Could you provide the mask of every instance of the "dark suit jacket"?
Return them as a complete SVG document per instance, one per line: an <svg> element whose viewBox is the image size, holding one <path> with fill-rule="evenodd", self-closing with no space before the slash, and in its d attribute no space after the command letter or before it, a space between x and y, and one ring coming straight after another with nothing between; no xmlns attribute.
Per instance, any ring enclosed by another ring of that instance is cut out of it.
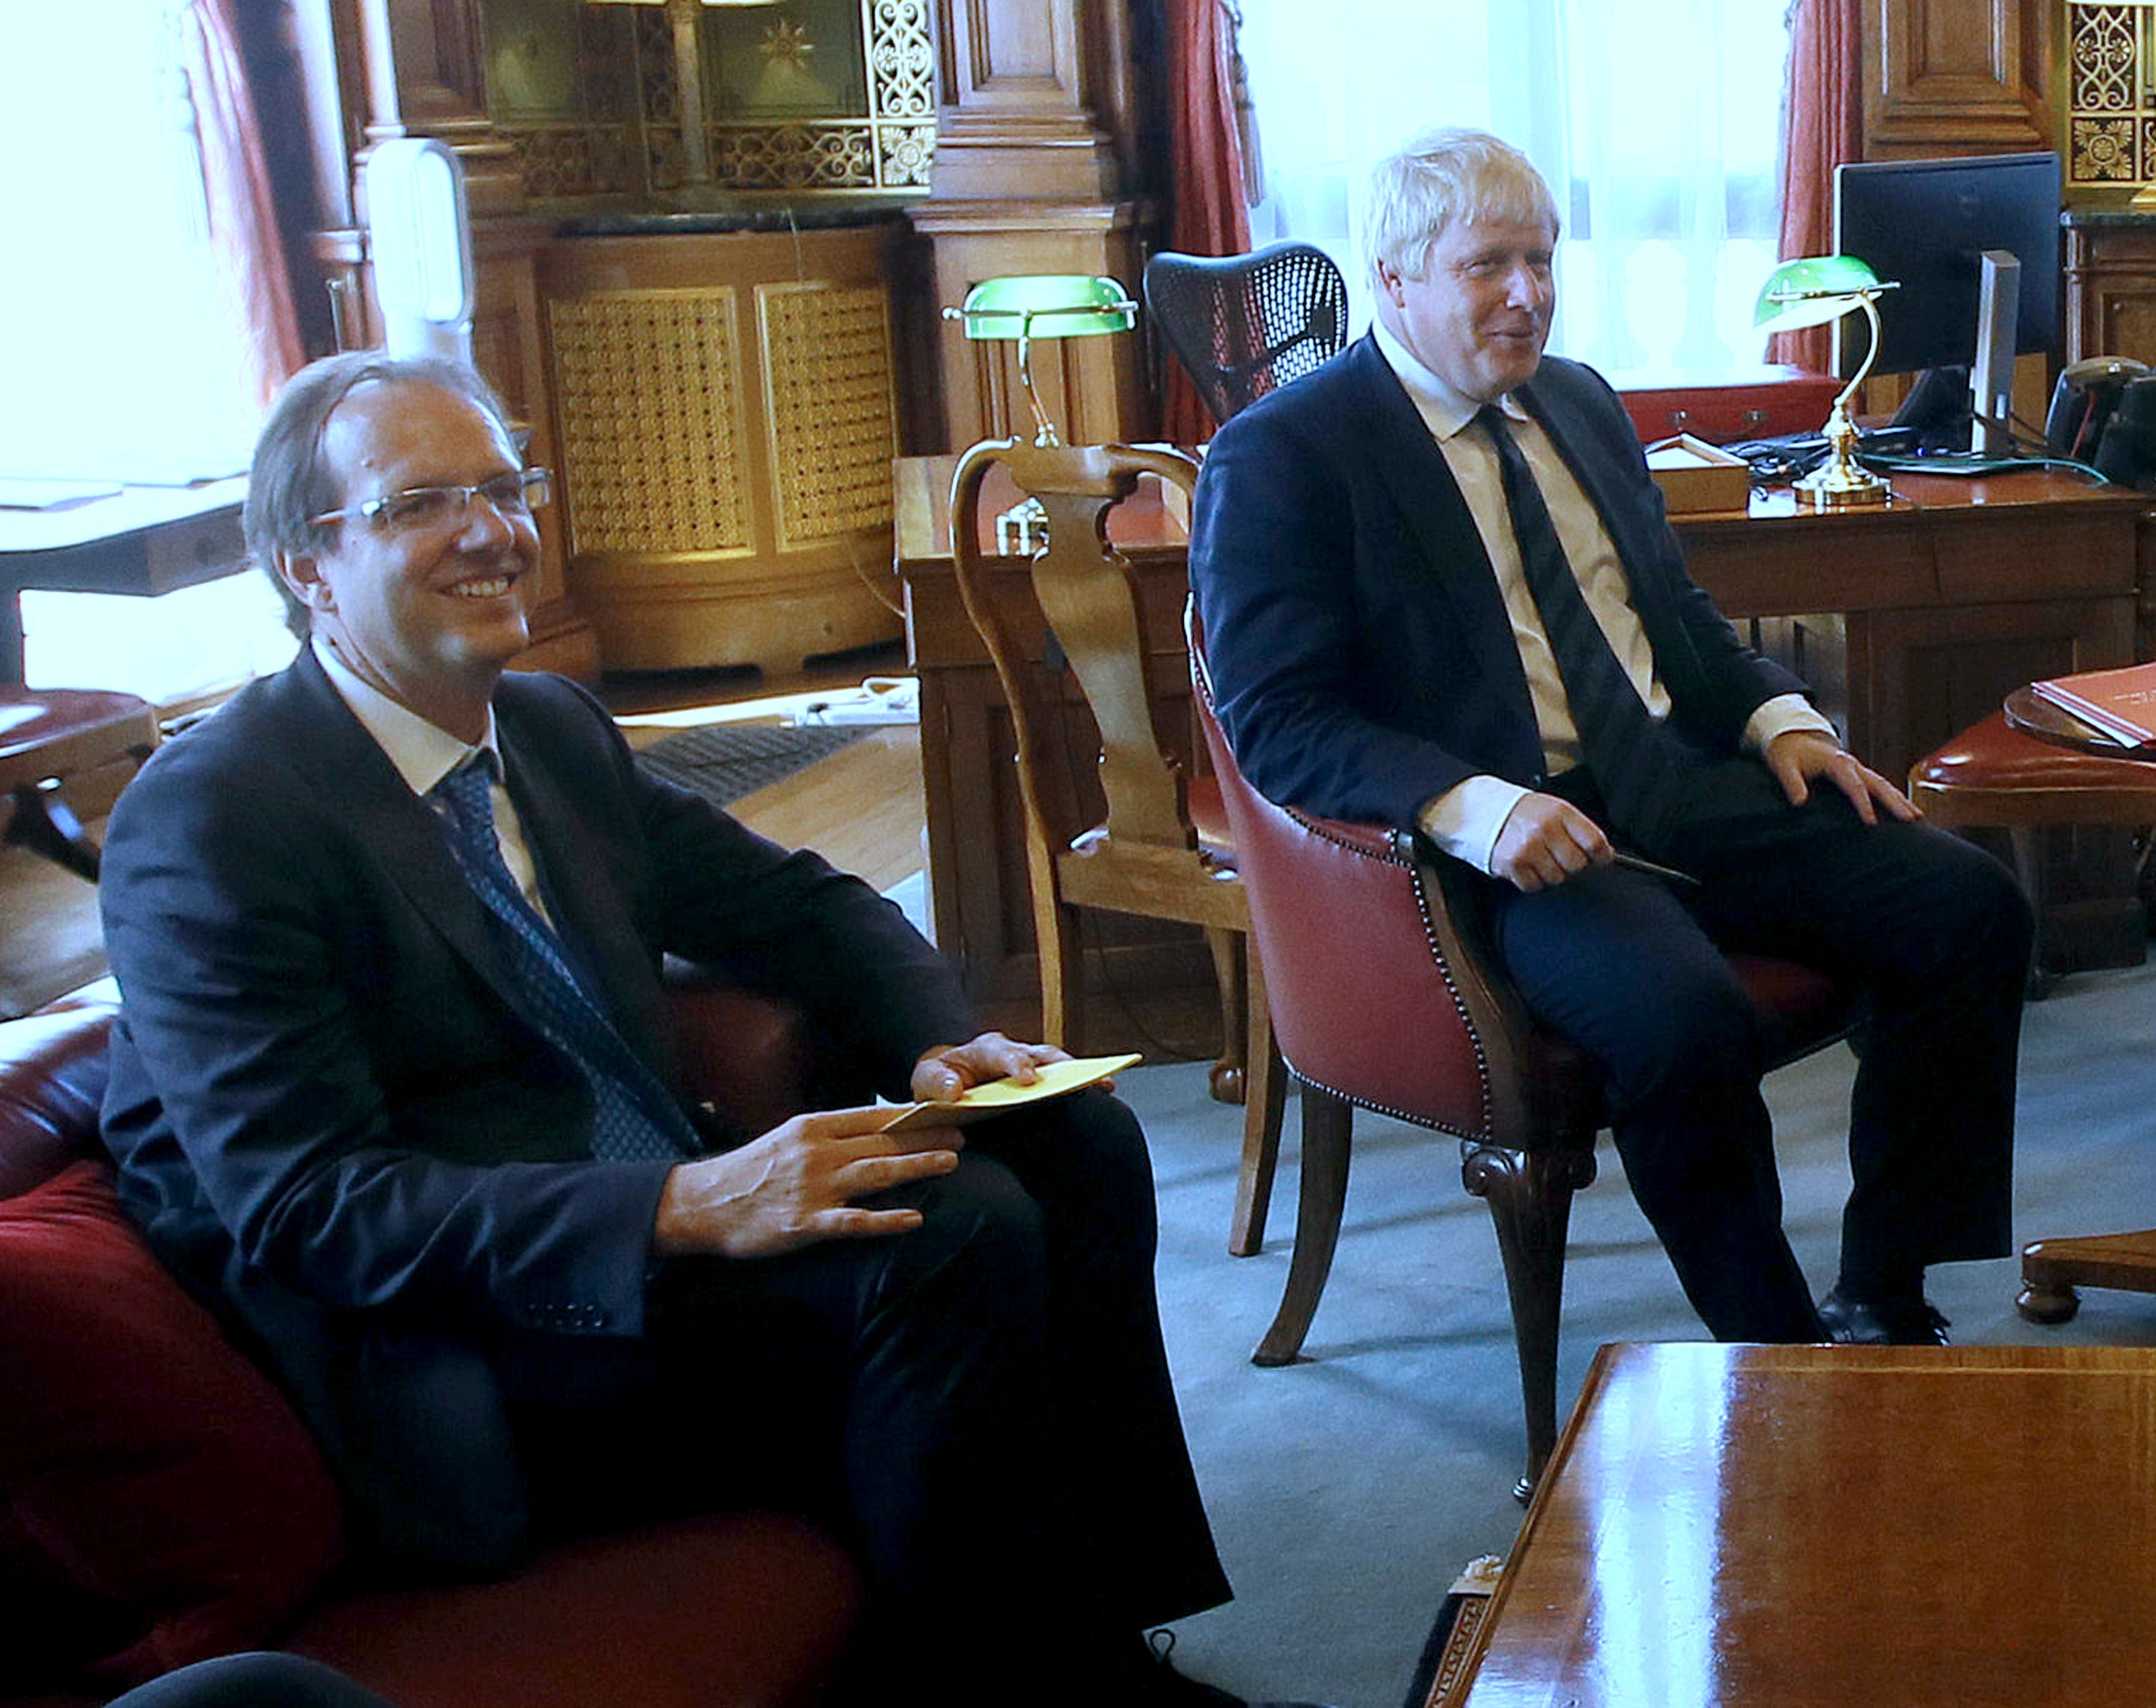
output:
<svg viewBox="0 0 2156 1708"><path fill-rule="evenodd" d="M1328 816L1410 826L1419 807L1473 774L1491 773L1532 789L1543 785L1545 764L1524 671L1479 532L1439 448L1373 338L1366 337L1319 370L1263 399L1224 424L1209 449L1195 502L1189 563L1224 727L1245 774L1268 798ZM1627 415L1600 376L1578 364L1549 357L1519 395L1589 495L1620 554L1681 733L1707 752L1733 752L1748 716L1763 700L1804 685L1751 651L1687 575Z"/></svg>
<svg viewBox="0 0 2156 1708"><path fill-rule="evenodd" d="M125 1201L166 1258L255 1335L341 1471L358 1529L388 1551L467 1567L499 1563L521 1543L526 1500L481 1346L501 1334L634 1335L641 1332L653 1215L668 1165L592 1160L590 1098L579 1073L527 1021L481 904L460 876L434 820L306 654L162 749L125 793L110 822L102 887L108 951L123 992L105 1121ZM921 1051L973 1033L954 975L890 903L808 852L788 853L638 767L603 707L560 678L510 675L495 697L507 778L557 920L595 975L625 1037L668 1084L675 1078L659 970L662 952L732 964L797 1001L865 1085L900 1098Z"/></svg>

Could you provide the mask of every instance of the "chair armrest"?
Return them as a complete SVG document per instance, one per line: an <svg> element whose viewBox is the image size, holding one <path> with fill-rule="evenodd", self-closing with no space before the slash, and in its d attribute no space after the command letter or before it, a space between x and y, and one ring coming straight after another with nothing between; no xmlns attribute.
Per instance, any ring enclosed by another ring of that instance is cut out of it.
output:
<svg viewBox="0 0 2156 1708"><path fill-rule="evenodd" d="M0 1198L13 1196L42 1182L80 1157L104 1155L100 1136L101 1107L107 1076L105 1044L117 995L106 981L59 1001L38 1013L0 1023Z"/></svg>
<svg viewBox="0 0 2156 1708"><path fill-rule="evenodd" d="M798 1008L779 998L742 987L712 969L669 961L665 978L675 1022L676 1047L685 1090L723 1126L752 1136L812 1106L812 1056L806 1020Z"/></svg>

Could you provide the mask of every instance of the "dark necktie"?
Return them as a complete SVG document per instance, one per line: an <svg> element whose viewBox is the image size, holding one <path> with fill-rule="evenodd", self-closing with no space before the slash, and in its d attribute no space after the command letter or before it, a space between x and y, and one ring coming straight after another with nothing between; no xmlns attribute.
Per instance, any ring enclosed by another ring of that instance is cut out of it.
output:
<svg viewBox="0 0 2156 1708"><path fill-rule="evenodd" d="M502 856L492 811L490 762L482 756L459 766L430 790L459 867L487 909L516 977L529 1019L575 1062L589 1083L594 1098L593 1156L603 1160L679 1160L699 1150L693 1130L673 1099L620 1036L575 971L561 939L521 893Z"/></svg>
<svg viewBox="0 0 2156 1708"><path fill-rule="evenodd" d="M1679 778L1666 738L1620 663L1588 604L1562 548L1541 492L1500 409L1493 403L1477 414L1497 455L1504 495L1528 585L1552 647L1581 743L1584 763L1617 832L1651 846L1666 826L1676 798Z"/></svg>

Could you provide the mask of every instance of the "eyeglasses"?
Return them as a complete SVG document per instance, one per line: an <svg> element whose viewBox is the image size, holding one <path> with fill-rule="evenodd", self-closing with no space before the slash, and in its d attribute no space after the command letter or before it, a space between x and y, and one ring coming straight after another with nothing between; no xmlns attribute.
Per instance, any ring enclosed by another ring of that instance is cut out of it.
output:
<svg viewBox="0 0 2156 1708"><path fill-rule="evenodd" d="M307 518L309 526L322 526L355 517L377 532L427 532L460 525L475 499L483 499L504 517L522 517L546 506L551 498L552 471L543 467L529 467L501 474L475 485L426 486L400 491Z"/></svg>

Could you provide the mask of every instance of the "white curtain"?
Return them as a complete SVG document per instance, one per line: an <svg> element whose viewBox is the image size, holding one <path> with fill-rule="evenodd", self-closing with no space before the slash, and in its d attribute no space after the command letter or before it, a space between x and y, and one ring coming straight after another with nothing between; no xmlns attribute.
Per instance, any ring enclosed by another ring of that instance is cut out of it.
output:
<svg viewBox="0 0 2156 1708"><path fill-rule="evenodd" d="M1774 262L1778 239L1777 162L1787 41L1786 0L1240 0L1240 42L1257 115L1265 196L1252 214L1254 244L1293 235L1326 247L1348 276L1356 329L1368 324L1371 303L1362 250L1365 183L1370 163L1424 126L1443 123L1486 127L1523 149L1551 184L1564 219L1558 259L1558 311L1550 347L1616 375L1721 372L1762 360L1764 340L1749 328L1756 289Z"/></svg>
<svg viewBox="0 0 2156 1708"><path fill-rule="evenodd" d="M246 326L212 245L195 114L179 49L187 0L105 0L93 8L0 0L0 223L8 253L0 270L0 338L5 339L8 409L0 412L0 480L173 485L244 471L260 412ZM31 687L112 687L167 703L280 664L292 651L273 590L254 573L153 599L33 591L23 597L26 677ZM0 497L20 502L21 485L0 487Z"/></svg>

